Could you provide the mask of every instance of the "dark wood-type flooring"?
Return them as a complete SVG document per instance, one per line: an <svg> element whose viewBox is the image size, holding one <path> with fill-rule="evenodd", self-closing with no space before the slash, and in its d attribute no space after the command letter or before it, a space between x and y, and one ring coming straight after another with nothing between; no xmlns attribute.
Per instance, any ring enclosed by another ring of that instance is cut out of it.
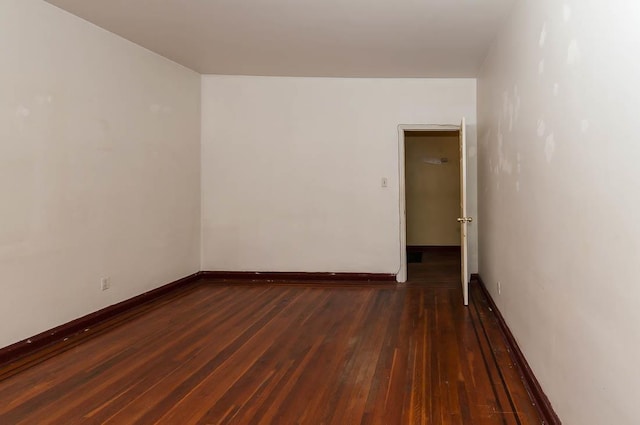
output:
<svg viewBox="0 0 640 425"><path fill-rule="evenodd" d="M464 308L458 282L459 260L456 252L426 252L422 263L410 265L409 284L354 285L318 283L250 283L203 281L165 297L102 326L90 335L62 346L64 351L46 359L24 359L22 368L0 370L0 424L275 424L344 425L367 424L391 425L422 424L524 425L541 423L507 351L499 327L479 289L473 287L470 306Z"/></svg>

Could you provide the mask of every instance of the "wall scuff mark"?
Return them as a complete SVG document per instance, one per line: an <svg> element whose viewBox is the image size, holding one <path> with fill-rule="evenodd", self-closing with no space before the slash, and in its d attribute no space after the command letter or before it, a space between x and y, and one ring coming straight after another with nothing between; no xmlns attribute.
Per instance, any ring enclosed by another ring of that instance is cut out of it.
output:
<svg viewBox="0 0 640 425"><path fill-rule="evenodd" d="M580 49L578 43L576 39L572 39L568 47L567 54L567 63L568 65L572 65L577 64L577 63L580 59L581 54Z"/></svg>
<svg viewBox="0 0 640 425"><path fill-rule="evenodd" d="M546 137L544 150L545 156L547 163L549 163L552 161L555 151L556 146L555 143L555 137L553 133L551 133Z"/></svg>

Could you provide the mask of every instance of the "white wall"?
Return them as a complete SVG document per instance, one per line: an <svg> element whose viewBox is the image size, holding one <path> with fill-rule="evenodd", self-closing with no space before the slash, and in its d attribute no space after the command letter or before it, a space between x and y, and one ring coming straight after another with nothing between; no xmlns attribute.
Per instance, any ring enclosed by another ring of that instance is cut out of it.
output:
<svg viewBox="0 0 640 425"><path fill-rule="evenodd" d="M640 377L640 290L637 267L640 256L640 222L635 216L640 206L640 144L638 140L638 112L640 108L640 56L636 53L640 42L640 3L626 0L594 1L523 0L519 2L509 23L498 38L482 70L479 82L479 126L480 272L556 410L566 425L638 424L637 400ZM496 282L502 282L502 295L497 295Z"/></svg>
<svg viewBox="0 0 640 425"><path fill-rule="evenodd" d="M1 347L190 274L199 270L199 213L200 79L199 75L39 0L3 0L0 4L0 244L0 343ZM100 277L110 275L112 288L104 293L100 289Z"/></svg>
<svg viewBox="0 0 640 425"><path fill-rule="evenodd" d="M204 76L202 96L202 208L203 231L202 269L208 270L342 272L397 273L399 268L398 124L458 124L462 116L468 117L470 176L475 176L476 130L475 126L476 84L474 79L344 79ZM470 177L470 199L475 207L475 178ZM381 177L389 178L389 188L381 188ZM475 247L472 251L472 271L476 269ZM472 247L475 242L475 226L472 226Z"/></svg>

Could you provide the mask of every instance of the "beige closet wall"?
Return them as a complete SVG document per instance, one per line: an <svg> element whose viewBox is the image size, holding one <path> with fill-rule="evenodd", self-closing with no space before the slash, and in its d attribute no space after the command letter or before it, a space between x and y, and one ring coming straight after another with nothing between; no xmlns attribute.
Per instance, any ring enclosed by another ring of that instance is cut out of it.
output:
<svg viewBox="0 0 640 425"><path fill-rule="evenodd" d="M407 218L407 245L460 245L460 239L459 225L456 220L459 216L460 200L460 189L459 140L457 132L451 132L450 136L439 132L435 136L422 133L409 133L405 136L406 150L406 196ZM437 166L426 161L445 158L449 161Z"/></svg>

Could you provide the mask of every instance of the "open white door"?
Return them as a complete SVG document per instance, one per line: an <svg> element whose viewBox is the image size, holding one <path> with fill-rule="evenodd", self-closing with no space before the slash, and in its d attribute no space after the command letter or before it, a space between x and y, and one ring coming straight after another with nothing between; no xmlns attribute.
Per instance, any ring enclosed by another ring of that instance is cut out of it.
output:
<svg viewBox="0 0 640 425"><path fill-rule="evenodd" d="M465 118L463 118L460 127L460 186L461 184L460 199L461 211L458 220L461 227L460 231L461 237L461 279L464 305L468 305L469 297L469 283L470 277L468 269L468 244L467 231L468 223L472 222L472 217L467 216L467 210L466 199L467 195L466 186L467 173L465 122Z"/></svg>

